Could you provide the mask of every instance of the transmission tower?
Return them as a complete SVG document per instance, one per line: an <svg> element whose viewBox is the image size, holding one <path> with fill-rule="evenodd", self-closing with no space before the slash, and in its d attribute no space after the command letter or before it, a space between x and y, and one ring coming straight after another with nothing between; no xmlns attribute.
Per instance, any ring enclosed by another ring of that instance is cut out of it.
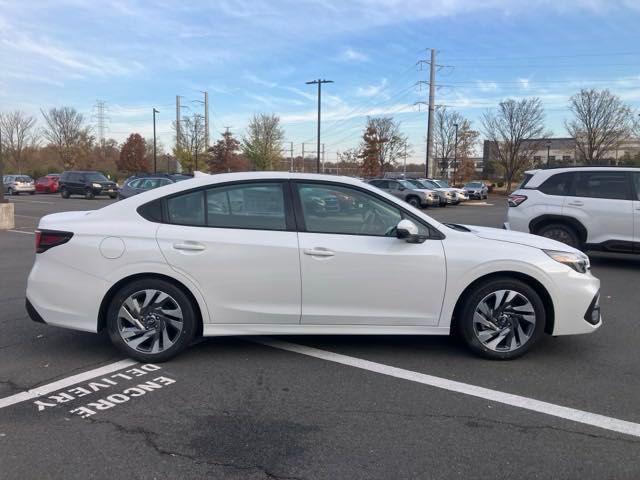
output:
<svg viewBox="0 0 640 480"><path fill-rule="evenodd" d="M98 138L99 145L103 148L105 141L105 133L108 129L108 126L106 124L110 119L106 114L107 110L107 106L105 101L101 100L97 100L93 108L93 113L92 118L96 123L96 127Z"/></svg>

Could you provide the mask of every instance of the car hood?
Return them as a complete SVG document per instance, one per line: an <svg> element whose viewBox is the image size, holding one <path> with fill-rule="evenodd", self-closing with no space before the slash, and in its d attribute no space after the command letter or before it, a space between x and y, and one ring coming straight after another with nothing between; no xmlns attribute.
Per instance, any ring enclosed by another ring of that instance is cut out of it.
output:
<svg viewBox="0 0 640 480"><path fill-rule="evenodd" d="M414 188L413 190L427 194L432 193L434 193L434 190L430 189L426 189Z"/></svg>
<svg viewBox="0 0 640 480"><path fill-rule="evenodd" d="M480 238L519 244L541 249L546 250L553 250L577 253L579 251L563 243L544 237L536 235L508 230L470 225L463 225L473 234Z"/></svg>

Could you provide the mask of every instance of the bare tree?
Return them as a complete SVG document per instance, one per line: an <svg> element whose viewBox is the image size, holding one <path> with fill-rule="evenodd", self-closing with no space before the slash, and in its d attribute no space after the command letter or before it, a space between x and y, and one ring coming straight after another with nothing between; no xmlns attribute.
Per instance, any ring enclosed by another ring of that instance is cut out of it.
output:
<svg viewBox="0 0 640 480"><path fill-rule="evenodd" d="M21 111L17 110L8 113L0 117L0 127L3 141L6 152L13 161L19 173L22 173L22 162L25 151L36 144L36 137L34 129L36 121L34 117L27 115Z"/></svg>
<svg viewBox="0 0 640 480"><path fill-rule="evenodd" d="M544 133L544 110L539 97L519 100L509 99L500 103L496 111L488 111L483 114L482 123L485 137L490 143L491 152L495 154L497 166L502 170L508 193L510 192L513 181L519 175L529 166L532 154L540 148L543 141L541 137L550 136Z"/></svg>
<svg viewBox="0 0 640 480"><path fill-rule="evenodd" d="M456 125L460 126L464 120L461 114L454 111L450 111L445 107L441 107L436 110L435 115L434 142L434 153L442 178L446 175L447 169L451 166L455 150Z"/></svg>
<svg viewBox="0 0 640 480"><path fill-rule="evenodd" d="M280 120L278 116L274 115L261 114L259 115L254 115L250 121L245 135L242 140L242 149L246 157L251 163L256 170L274 170L281 160L281 145L284 138L284 133L280 125Z"/></svg>
<svg viewBox="0 0 640 480"><path fill-rule="evenodd" d="M93 137L90 133L90 127L84 126L84 116L71 107L62 107L60 108L52 108L47 112L41 109L41 112L45 122L45 126L42 131L43 136L55 150L62 162L65 169L73 169L79 161L86 160L87 150L87 144L93 144Z"/></svg>
<svg viewBox="0 0 640 480"><path fill-rule="evenodd" d="M611 153L621 146L622 142L632 135L634 124L634 119L631 109L622 102L620 98L607 90L584 89L570 98L569 107L574 116L573 120L565 121L565 126L568 132L576 141L576 149L586 164L598 164L611 157Z"/></svg>
<svg viewBox="0 0 640 480"><path fill-rule="evenodd" d="M400 122L394 122L393 117L371 117L367 119L361 151L369 151L369 155L375 150L378 161L379 172L383 174L388 171L392 171L400 159L404 157L405 148L408 146L408 141L406 136L400 132Z"/></svg>

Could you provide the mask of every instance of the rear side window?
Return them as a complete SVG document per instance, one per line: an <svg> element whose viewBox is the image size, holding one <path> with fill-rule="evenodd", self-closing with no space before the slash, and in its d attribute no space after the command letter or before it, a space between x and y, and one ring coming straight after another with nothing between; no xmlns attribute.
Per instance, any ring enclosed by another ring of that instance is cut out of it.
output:
<svg viewBox="0 0 640 480"><path fill-rule="evenodd" d="M525 173L523 180L519 186L518 188L520 189L525 188L528 182L533 178L534 174L529 173Z"/></svg>
<svg viewBox="0 0 640 480"><path fill-rule="evenodd" d="M211 227L228 228L237 228L267 230L286 230L285 205L283 189L281 183L263 183L255 184L236 185L225 187L216 187L206 191L207 206L207 225Z"/></svg>
<svg viewBox="0 0 640 480"><path fill-rule="evenodd" d="M626 172L598 171L590 171L585 172L579 172L575 184L575 196L582 197L627 200L631 198L628 177Z"/></svg>
<svg viewBox="0 0 640 480"><path fill-rule="evenodd" d="M375 181L371 181L370 184L382 189L388 189L389 187L389 182L386 180L373 180Z"/></svg>
<svg viewBox="0 0 640 480"><path fill-rule="evenodd" d="M570 195L572 178L574 174L568 173L555 174L549 178L539 187L539 191L548 195L563 196Z"/></svg>
<svg viewBox="0 0 640 480"><path fill-rule="evenodd" d="M634 172L633 175L635 188L636 196L637 200L640 200L640 172Z"/></svg>
<svg viewBox="0 0 640 480"><path fill-rule="evenodd" d="M205 226L204 191L196 191L167 199L167 214L169 223L180 225Z"/></svg>

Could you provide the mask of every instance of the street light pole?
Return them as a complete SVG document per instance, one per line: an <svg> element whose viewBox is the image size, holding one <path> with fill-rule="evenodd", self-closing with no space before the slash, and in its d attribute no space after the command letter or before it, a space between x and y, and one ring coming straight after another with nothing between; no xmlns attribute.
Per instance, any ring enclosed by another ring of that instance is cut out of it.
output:
<svg viewBox="0 0 640 480"><path fill-rule="evenodd" d="M456 123L454 124L455 132L454 153L453 177L452 180L453 185L455 185L456 176L457 170L457 157L458 135L458 124Z"/></svg>
<svg viewBox="0 0 640 480"><path fill-rule="evenodd" d="M5 203L4 192L4 177L3 179L4 171L4 163L2 153L2 130L0 126L0 178L3 182L3 183L0 187L0 204Z"/></svg>
<svg viewBox="0 0 640 480"><path fill-rule="evenodd" d="M321 85L325 83L335 83L331 80L317 79L319 80L309 81L305 84L317 84L318 87L317 92L318 107L317 108L317 146L316 150L317 158L317 173L320 173L320 156L321 134Z"/></svg>
<svg viewBox="0 0 640 480"><path fill-rule="evenodd" d="M549 139L546 144L547 148L547 168L549 168L550 164L550 152L551 142Z"/></svg>
<svg viewBox="0 0 640 480"><path fill-rule="evenodd" d="M157 173L157 162L156 141L156 113L160 113L154 106L153 111L153 157L154 173Z"/></svg>

